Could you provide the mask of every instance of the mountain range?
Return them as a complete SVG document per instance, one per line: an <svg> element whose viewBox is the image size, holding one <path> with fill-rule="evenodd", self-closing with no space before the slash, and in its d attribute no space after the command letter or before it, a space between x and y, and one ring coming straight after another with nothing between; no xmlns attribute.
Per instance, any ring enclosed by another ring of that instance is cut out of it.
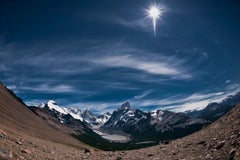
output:
<svg viewBox="0 0 240 160"><path fill-rule="evenodd" d="M113 112L111 118L99 129L112 133L123 132L129 134L134 141L160 141L174 139L184 136L200 129L205 125L209 123L204 120L196 118L192 118L188 116L183 113L176 113L168 111L164 111L160 110L149 112L145 112L138 109L131 109L130 104L127 102L122 105L122 107L118 109Z"/></svg>
<svg viewBox="0 0 240 160"><path fill-rule="evenodd" d="M83 126L88 127L100 135L102 133L110 135L128 136L128 139L135 142L150 141L157 142L161 140L166 140L175 139L184 136L200 129L205 125L209 122L198 118L192 118L188 116L183 113L176 113L168 111L161 111L161 110L149 112L145 112L138 109L131 109L129 102L124 103L121 107L111 113L107 113L100 115L94 115L91 111L87 110L82 111L76 108L70 108L60 107L55 101L51 100L44 105L40 105L39 107L30 107L31 110L38 115L37 110L41 110L55 118L62 124L77 131L83 131Z"/></svg>
<svg viewBox="0 0 240 160"><path fill-rule="evenodd" d="M240 93L229 96L220 103L211 103L202 110L183 113L176 113L164 110L159 110L146 112L138 109L132 109L129 102L124 103L121 107L115 110L111 113L99 114L95 114L88 110L81 110L78 108L73 108L61 107L54 100L49 100L46 104L42 104L36 107L29 107L33 112L39 116L39 112L43 112L50 115L48 119L55 118L55 126L61 125L66 126L77 133L83 132L88 138L98 137L96 141L104 141L127 143L133 143L137 144L142 143L149 143L149 145L153 145L163 141L167 141L183 137L197 131L216 120L225 114L240 102ZM83 134L78 134L80 139Z"/></svg>
<svg viewBox="0 0 240 160"><path fill-rule="evenodd" d="M239 128L240 122L239 112L240 106L234 107L222 117L195 133L176 140L164 141L160 144L155 142L155 146L138 150L127 150L129 149L146 147L146 141L140 141L131 135L131 142L118 143L101 138L105 136L96 133L107 131L109 132L115 128L117 132L124 131L126 135L132 134L126 130L126 126L132 127L134 131L140 132L144 130L145 125L151 126L148 132L157 131L161 136L161 131L165 132L177 130L183 126L188 129L189 122L193 120L206 121L198 118L192 118L183 113L175 113L167 111L156 111L146 112L131 108L129 103L125 103L111 114L107 113L106 117L94 114L87 110L82 111L72 108L59 107L56 102L50 101L46 104L35 107L27 107L23 101L7 88L0 84L0 154L0 159L82 159L171 159L229 159L230 160L239 159L240 150L240 132ZM226 103L231 106L238 102L239 93L226 99L219 106L223 107ZM82 142L104 150L113 150L113 152L106 152L90 147ZM203 114L195 114L196 117ZM126 151L115 151L124 149ZM218 115L217 111L213 116ZM81 141L78 141L72 137L74 137ZM207 110L211 105L205 108Z"/></svg>
<svg viewBox="0 0 240 160"><path fill-rule="evenodd" d="M226 114L228 112L234 107L238 104L240 103L240 92L238 92L234 95L230 95L223 100L223 101L219 103L215 102L208 104L204 109L195 111L186 112L187 115L195 118L199 118L207 120L212 122L218 119L222 116Z"/></svg>

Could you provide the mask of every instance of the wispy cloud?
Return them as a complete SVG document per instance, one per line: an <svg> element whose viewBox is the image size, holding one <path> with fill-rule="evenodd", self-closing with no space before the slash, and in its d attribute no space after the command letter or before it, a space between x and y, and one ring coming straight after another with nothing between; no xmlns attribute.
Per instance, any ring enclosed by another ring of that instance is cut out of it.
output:
<svg viewBox="0 0 240 160"><path fill-rule="evenodd" d="M105 102L81 103L71 104L70 106L78 107L81 109L89 109L99 113L110 112L120 107L124 102L129 101L132 107L135 108L140 108L148 110L170 110L176 112L183 112L191 110L198 110L202 109L208 105L210 103L216 102L220 102L224 99L228 97L227 96L236 94L240 89L239 85L238 84L238 89L232 90L228 90L229 86L225 88L224 92L201 93L196 93L186 96L174 96L164 99L144 99L144 97L151 93L151 91L147 91L130 99L120 102L113 102L103 103Z"/></svg>
<svg viewBox="0 0 240 160"><path fill-rule="evenodd" d="M196 93L185 96L176 96L170 97L163 99L136 99L134 98L129 100L133 106L150 107L151 107L156 110L158 109L162 109L171 110L177 112L182 112L190 110L198 110L202 109L208 105L210 103L216 102L220 102L224 99L229 95L233 95L240 91L240 85L236 84L235 85L231 85L226 87L223 91L217 92L200 93Z"/></svg>
<svg viewBox="0 0 240 160"><path fill-rule="evenodd" d="M51 93L61 93L74 92L75 90L72 86L64 85L65 84L56 85L42 84L38 86L33 86L35 87L31 86L32 87L24 86L20 87L21 90L25 90L38 92Z"/></svg>
<svg viewBox="0 0 240 160"><path fill-rule="evenodd" d="M156 109L165 110L170 110L176 112L182 112L192 110L197 110L202 109L208 105L209 103L216 102L220 102L224 99L229 95L232 95L239 91L239 87L238 90L222 92L216 92L204 94L205 93L198 93L192 94L188 96L175 96L164 99L156 100L158 99L144 99L145 96L151 92L152 91L148 91L144 92L140 95L136 96L132 99L120 102L90 102L74 103L70 103L66 106L64 107L76 107L82 110L88 109L94 112L99 113L111 112L115 110L121 106L124 102L129 101L132 107L135 108L136 106L142 108L147 107L147 110L158 110ZM47 102L47 99L41 100L37 99L39 100L36 100L26 101L26 104L31 105L39 105L39 104ZM60 99L61 100L57 100L57 102L61 101L65 101ZM151 106L155 106L152 109Z"/></svg>
<svg viewBox="0 0 240 160"><path fill-rule="evenodd" d="M230 83L232 81L230 80L226 80L225 83Z"/></svg>
<svg viewBox="0 0 240 160"><path fill-rule="evenodd" d="M166 63L161 61L149 61L151 60L137 58L130 55L119 55L117 56L112 56L102 57L90 60L92 61L92 62L106 66L111 67L121 67L134 69L146 72L147 73L159 75L173 76L174 75L181 75L185 74L177 68L173 67ZM185 77L187 78L192 77L189 75Z"/></svg>
<svg viewBox="0 0 240 160"><path fill-rule="evenodd" d="M206 52L201 53L203 54L203 57L204 55L206 59L209 58L209 54Z"/></svg>
<svg viewBox="0 0 240 160"><path fill-rule="evenodd" d="M92 111L97 113L101 113L111 112L114 110L115 110L121 106L124 102L91 102L93 103L90 102L86 103L79 103L71 104L67 107L76 107L82 110L88 109Z"/></svg>
<svg viewBox="0 0 240 160"><path fill-rule="evenodd" d="M7 87L8 89L16 91L17 89L16 85L7 85Z"/></svg>
<svg viewBox="0 0 240 160"><path fill-rule="evenodd" d="M5 65L1 64L0 67L0 71L4 71L3 72L7 71L7 69Z"/></svg>
<svg viewBox="0 0 240 160"><path fill-rule="evenodd" d="M30 103L32 97L32 102L37 102L36 97L39 97L39 99L46 98L46 94L57 95L55 101L59 98L66 99L61 101L64 105L76 103L80 107L85 106L97 112L111 111L120 106L125 101L129 101L133 107L145 108L162 109L170 109L176 111L181 111L201 108L206 106L210 102L220 100L227 95L229 90L236 88L236 85L230 85L227 89L211 91L210 90L198 92L191 94L188 92L178 93L174 89L175 85L184 85L191 80L195 80L200 71L195 69L197 68L191 54L184 56L176 54L167 54L154 52L147 48L143 48L131 45L123 41L99 43L87 49L76 48L72 50L71 46L62 46L59 48L55 48L40 46L40 48L26 48L22 50L11 50L9 55L11 58L0 66L0 70L8 70L16 80L12 83L8 83L12 89L20 92L20 95L25 95L21 93L32 93L26 101ZM165 87L173 90L170 95L183 95L181 96L174 96L162 99L159 99L159 94L153 95L155 86L160 88ZM11 61L15 54L21 53L22 57L18 57ZM114 96L113 102L108 98ZM85 103L77 103L82 100ZM205 56L201 54L200 59ZM200 54L195 54L198 58ZM20 85L20 81L25 83ZM6 68L5 64L9 64ZM66 83L61 83L65 81L66 79Z"/></svg>
<svg viewBox="0 0 240 160"><path fill-rule="evenodd" d="M124 102L125 101L121 102L89 102L71 103L71 102L66 105L64 105L64 101L67 101L64 99L59 98L61 99L54 99L56 100L53 100L57 102L59 106L68 107L72 107L77 108L81 110L83 110L87 109L93 112L97 113L101 113L112 112L114 110L115 110L121 106ZM33 99L29 101L25 101L25 103L29 106L38 106L43 103L44 104L48 102L50 100L48 99Z"/></svg>
<svg viewBox="0 0 240 160"><path fill-rule="evenodd" d="M134 99L141 99L145 97L151 93L153 91L144 91L146 92L142 92L141 94L134 96L133 100Z"/></svg>
<svg viewBox="0 0 240 160"><path fill-rule="evenodd" d="M19 67L19 66L27 72L27 74L33 74L36 72L28 72L28 68L35 69L38 73L38 75L45 76L51 75L66 76L94 73L106 68L126 68L144 72L144 74L150 74L170 77L174 80L175 79L189 79L194 77L188 71L188 69L185 64L184 60L178 57L170 56L164 56L160 53L153 53L150 51L142 49L137 49L134 47L121 41L115 42L98 43L99 45L92 46L87 50L85 49L81 50L75 46L62 46L54 48L41 46L32 47L28 49L21 50L27 54L19 58L19 61L15 61L11 64L12 70ZM13 51L10 51L9 55L11 55ZM15 52L17 53L20 51L16 50ZM124 73L129 74L129 71ZM136 77L133 74L132 77Z"/></svg>
<svg viewBox="0 0 240 160"><path fill-rule="evenodd" d="M148 32L152 31L149 29L153 29L151 27L151 23L148 22L148 20L143 18L135 20L129 20L119 17L114 17L116 18L112 18L112 22L116 23L125 27L130 28L142 30Z"/></svg>
<svg viewBox="0 0 240 160"><path fill-rule="evenodd" d="M47 99L33 99L29 100L31 101L27 100L23 102L28 106L38 106L42 104L44 104L49 100Z"/></svg>

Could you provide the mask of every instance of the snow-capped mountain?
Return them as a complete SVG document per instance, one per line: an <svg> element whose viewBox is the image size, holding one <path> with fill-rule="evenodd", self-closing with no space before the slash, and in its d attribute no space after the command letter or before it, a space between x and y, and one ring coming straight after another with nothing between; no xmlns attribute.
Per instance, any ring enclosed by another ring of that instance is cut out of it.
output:
<svg viewBox="0 0 240 160"><path fill-rule="evenodd" d="M215 121L216 120L227 113L229 111L238 104L240 103L240 92L239 92L234 95L230 95L221 102L219 103L211 103L206 106L203 110L187 112L186 114L192 117L196 117L204 119L211 121Z"/></svg>
<svg viewBox="0 0 240 160"><path fill-rule="evenodd" d="M147 113L144 112L140 110L133 110L130 108L130 104L127 102L123 104L122 107L113 112L111 118L106 122L102 128L105 129L110 129L121 130L125 128L130 128L138 123L143 120L147 119Z"/></svg>
<svg viewBox="0 0 240 160"><path fill-rule="evenodd" d="M133 139L138 139L155 140L174 139L191 133L202 128L208 122L204 120L195 118L191 118L183 113L176 113L168 111L163 111L159 110L150 112L146 112L136 109L131 109L130 104L127 102L122 105L122 107L114 111L111 117L101 128L102 130L110 132L117 132L117 131L126 133L131 135Z"/></svg>
<svg viewBox="0 0 240 160"><path fill-rule="evenodd" d="M68 114L72 116L75 119L79 119L77 120L83 121L83 119L81 115L82 114L81 110L79 110L75 108L70 108L60 107L55 101L51 100L49 100L44 106L44 108L57 114L59 119L60 119L62 124L63 122L64 124L63 115L68 115Z"/></svg>
<svg viewBox="0 0 240 160"><path fill-rule="evenodd" d="M84 125L96 133L102 133L105 135L109 134L126 135L130 135L130 139L137 141L141 141L145 140L148 141L154 140L152 141L175 139L189 134L201 129L204 125L209 124L213 117L215 119L224 114L231 108L240 101L240 93L235 94L237 95L230 96L224 100L221 104L215 103L209 104L205 109L200 111L188 113L176 113L169 111L164 111L160 110L147 112L137 109L132 109L128 102L124 103L122 106L111 113L101 114L103 115L97 115L86 109L82 111L78 108L68 108L59 106L55 101L51 100L45 104L41 104L39 108L47 110L53 116L58 119L61 123L71 127L72 128L79 128L79 126ZM195 117L191 115L198 115ZM200 118L195 118L198 116ZM215 115L219 115L218 117Z"/></svg>
<svg viewBox="0 0 240 160"><path fill-rule="evenodd" d="M110 113L106 113L101 115L102 114L96 115L92 113L92 112L87 109L81 114L81 115L84 121L88 123L92 128L98 128L103 125L108 121L111 116L111 114Z"/></svg>
<svg viewBox="0 0 240 160"><path fill-rule="evenodd" d="M80 125L86 124L87 126L95 131L102 132L106 134L118 133L130 135L132 140L133 139L137 141L148 140L154 140L173 139L184 136L202 128L208 122L204 120L195 118L191 118L183 113L173 113L175 112L156 110L158 111L145 112L138 109L131 109L129 102L124 103L121 107L114 111L112 114L108 113L101 115L96 115L87 109L83 111L77 108L68 108L59 106L55 101L51 100L44 105L40 105L40 108L48 112L54 117L58 119L61 123L71 128L79 128Z"/></svg>
<svg viewBox="0 0 240 160"><path fill-rule="evenodd" d="M65 115L69 115L73 118L82 122L85 122L91 128L98 128L101 126L110 118L111 114L109 113L108 113L101 115L96 115L94 114L90 111L86 109L87 110L81 111L80 109L76 108L71 108L73 107L68 108L59 106L55 101L51 100L49 100L44 106L42 105L39 106L41 107L48 110L50 112L54 113L55 116L59 119L61 123L66 123L66 120L63 118L67 116Z"/></svg>

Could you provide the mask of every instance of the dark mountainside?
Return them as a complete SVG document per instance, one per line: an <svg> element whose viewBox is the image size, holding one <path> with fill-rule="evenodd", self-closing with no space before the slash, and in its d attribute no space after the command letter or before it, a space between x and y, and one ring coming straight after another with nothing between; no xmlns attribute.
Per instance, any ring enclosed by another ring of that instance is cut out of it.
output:
<svg viewBox="0 0 240 160"><path fill-rule="evenodd" d="M185 136L201 129L203 126L208 124L208 122L204 120L200 119L194 118L189 117L183 113L176 113L168 111L163 111L159 110L154 112L144 112L140 110L136 109L136 110L131 109L130 105L127 101L122 107L114 111L111 117L101 128L102 130L110 132L124 132L131 135L132 139L137 142L146 141L153 141L157 142L166 140L170 140Z"/></svg>
<svg viewBox="0 0 240 160"><path fill-rule="evenodd" d="M71 147L77 148L80 150L86 146L73 138L68 134L65 133L61 130L57 130L49 126L45 123L30 110L13 92L5 88L3 84L0 84L0 146L0 159L19 159L19 157L30 157L27 159L46 159L46 155L43 153L44 149L50 149L54 150L58 146L62 149L68 147L73 148Z"/></svg>
<svg viewBox="0 0 240 160"><path fill-rule="evenodd" d="M28 107L24 104L20 98L16 96L13 92L7 89L1 84L0 85L0 116L1 128L4 128L11 131L12 130L17 130L21 135L21 133L26 134L30 136L37 136L37 137L45 139L63 143L65 142L68 143L74 142L76 141L71 138L69 138L69 136L65 134L60 131L55 130L47 125L40 119L34 115Z"/></svg>

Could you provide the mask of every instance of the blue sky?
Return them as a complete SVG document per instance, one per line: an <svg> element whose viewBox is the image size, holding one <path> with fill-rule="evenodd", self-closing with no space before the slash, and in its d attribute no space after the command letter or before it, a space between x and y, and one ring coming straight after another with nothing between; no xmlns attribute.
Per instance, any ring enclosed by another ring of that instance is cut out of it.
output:
<svg viewBox="0 0 240 160"><path fill-rule="evenodd" d="M182 111L201 108L214 101L219 101L228 95L239 91L240 70L239 66L240 24L240 2L236 0L211 0L207 1L197 0L170 0L166 1L126 0L117 1L107 0L100 1L94 0L63 0L19 1L9 0L0 2L0 80L11 89L15 91L27 104L34 105L44 103L51 98L63 106L74 106L83 109L88 108L96 112L112 111L128 100L133 108L140 108L144 110L167 109L175 111ZM162 8L163 13L157 22L156 35L154 37L152 22L148 17L146 11L152 4L156 4Z"/></svg>

